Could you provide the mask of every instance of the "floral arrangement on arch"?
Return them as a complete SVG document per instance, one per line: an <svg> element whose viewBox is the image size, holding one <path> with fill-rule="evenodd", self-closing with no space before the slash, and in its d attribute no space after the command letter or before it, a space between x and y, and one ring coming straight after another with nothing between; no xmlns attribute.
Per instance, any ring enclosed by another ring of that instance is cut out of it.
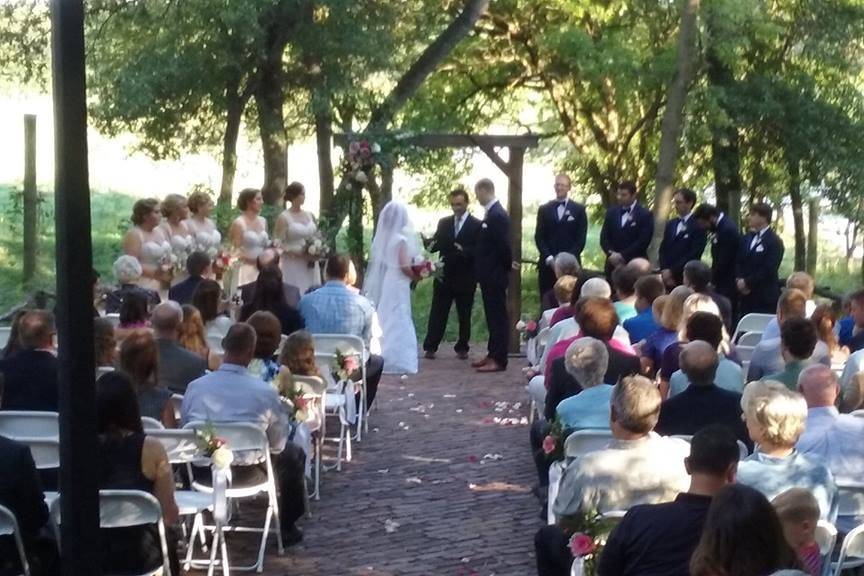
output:
<svg viewBox="0 0 864 576"><path fill-rule="evenodd" d="M573 515L562 518L559 523L566 533L570 535L568 546L569 550L575 561L576 574L583 576L596 576L597 563L609 534L619 520L605 517L594 509L580 515Z"/></svg>
<svg viewBox="0 0 864 576"><path fill-rule="evenodd" d="M233 453L227 446L227 441L216 435L215 426L208 420L202 428L195 430L196 443L201 454L211 459L212 466L218 469L223 470L229 468L234 459Z"/></svg>
<svg viewBox="0 0 864 576"><path fill-rule="evenodd" d="M368 182L368 174L378 163L377 155L381 153L381 148L379 144L370 141L366 139L359 139L351 142L348 147L344 158L341 165L343 176L358 184L363 185Z"/></svg>

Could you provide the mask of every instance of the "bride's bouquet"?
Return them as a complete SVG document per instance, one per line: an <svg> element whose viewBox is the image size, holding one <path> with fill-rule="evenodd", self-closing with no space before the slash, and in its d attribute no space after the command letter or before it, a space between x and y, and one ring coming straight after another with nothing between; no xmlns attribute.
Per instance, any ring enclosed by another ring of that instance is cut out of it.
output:
<svg viewBox="0 0 864 576"><path fill-rule="evenodd" d="M435 262L422 255L417 255L412 260L411 268L414 273L422 279L424 279L435 276L436 278L439 273L440 269L439 265Z"/></svg>

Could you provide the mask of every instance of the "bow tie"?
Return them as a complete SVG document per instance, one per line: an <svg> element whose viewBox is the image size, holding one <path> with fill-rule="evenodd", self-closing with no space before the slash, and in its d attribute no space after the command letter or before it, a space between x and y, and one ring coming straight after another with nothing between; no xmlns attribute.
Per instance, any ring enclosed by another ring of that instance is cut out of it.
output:
<svg viewBox="0 0 864 576"><path fill-rule="evenodd" d="M632 210L632 207L633 206L629 207L622 208L622 214L630 214Z"/></svg>
<svg viewBox="0 0 864 576"><path fill-rule="evenodd" d="M561 206L565 206L567 202L566 200L558 200L560 201L556 201L556 205L560 207Z"/></svg>

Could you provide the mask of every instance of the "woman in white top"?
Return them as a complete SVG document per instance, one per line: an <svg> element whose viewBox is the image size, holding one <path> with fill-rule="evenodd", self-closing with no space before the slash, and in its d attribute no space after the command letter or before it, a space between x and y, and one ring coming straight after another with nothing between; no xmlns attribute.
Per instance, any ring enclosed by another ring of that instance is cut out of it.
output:
<svg viewBox="0 0 864 576"><path fill-rule="evenodd" d="M187 201L184 196L176 194L168 194L161 203L161 211L163 220L160 226L171 247L174 263L174 272L171 284L176 284L188 277L186 270L186 261L192 250L193 238L187 224L189 213Z"/></svg>
<svg viewBox="0 0 864 576"><path fill-rule="evenodd" d="M376 307L382 330L381 345L385 373L396 374L416 373L418 368L417 338L412 316L410 284L412 280L420 280L411 267L413 258L419 254L419 247L411 227L406 206L398 202L390 202L382 210L372 246L369 265L364 285L364 293Z"/></svg>
<svg viewBox="0 0 864 576"><path fill-rule="evenodd" d="M253 282L257 279L258 271L256 265L256 260L259 254L270 245L266 221L260 214L263 204L263 198L259 189L245 189L240 192L238 199L238 207L243 213L233 221L229 230L229 235L232 246L238 253L241 264L239 271L238 286Z"/></svg>
<svg viewBox="0 0 864 576"><path fill-rule="evenodd" d="M320 286L321 280L318 258L308 255L305 250L305 244L308 239L316 234L318 229L314 216L309 212L302 209L305 199L305 188L300 182L292 182L285 190L284 198L291 206L283 211L276 220L274 231L274 237L281 243L282 255L280 262L284 282L291 284L297 287L301 295L306 293L310 288Z"/></svg>
<svg viewBox="0 0 864 576"><path fill-rule="evenodd" d="M143 272L138 284L142 287L166 294L172 276L171 245L159 225L161 220L159 201L152 198L138 200L134 205L131 220L134 226L128 230L124 238L123 247L124 253L138 259L141 264Z"/></svg>
<svg viewBox="0 0 864 576"><path fill-rule="evenodd" d="M187 203L191 215L186 222L189 231L193 238L193 251L198 251L206 253L212 261L218 256L222 238L214 222L210 217L214 208L214 204L208 193L201 191L195 191L189 197Z"/></svg>

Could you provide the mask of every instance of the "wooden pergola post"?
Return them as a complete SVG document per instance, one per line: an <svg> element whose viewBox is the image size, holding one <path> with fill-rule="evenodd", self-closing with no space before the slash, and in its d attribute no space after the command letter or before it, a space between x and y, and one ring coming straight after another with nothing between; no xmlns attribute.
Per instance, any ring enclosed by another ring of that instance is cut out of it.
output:
<svg viewBox="0 0 864 576"><path fill-rule="evenodd" d="M490 159L508 178L508 210L511 221L511 248L514 261L521 262L522 248L522 192L524 157L526 149L536 147L539 141L539 135L521 135L515 136L501 135L445 134L422 134L400 137L399 141L402 145L428 149L451 148L480 148ZM521 271L513 271L510 276L508 291L508 314L510 318L511 331L509 347L511 353L518 353L520 345L519 333L515 329L515 325L521 315ZM374 141L376 134L350 134L340 133L333 136L336 145L345 148L354 140L362 138ZM506 161L496 151L500 148L508 148L508 157Z"/></svg>
<svg viewBox="0 0 864 576"><path fill-rule="evenodd" d="M52 63L55 135L55 204L57 289L57 325L59 341L59 392L61 525L62 549L61 563L63 576L96 576L100 575L99 508L98 499L94 344L93 333L92 254L88 167L83 0L51 0L52 35Z"/></svg>

